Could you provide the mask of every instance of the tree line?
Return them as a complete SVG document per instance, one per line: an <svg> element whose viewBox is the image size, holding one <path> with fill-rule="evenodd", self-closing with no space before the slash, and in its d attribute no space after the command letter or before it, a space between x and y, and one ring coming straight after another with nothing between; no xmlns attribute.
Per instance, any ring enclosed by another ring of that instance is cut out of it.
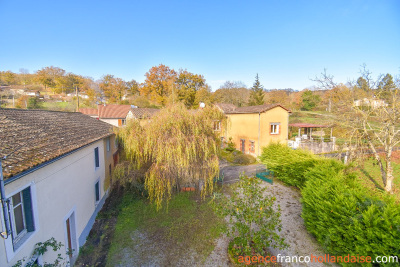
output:
<svg viewBox="0 0 400 267"><path fill-rule="evenodd" d="M77 88L80 92L88 95L91 105L98 103L134 104L140 107L163 107L170 103L181 102L188 108L198 108L200 101L207 104L216 103L229 103L238 106L246 106L279 103L292 110L331 110L333 103L337 98L336 91L321 84L317 87L296 91L292 89L279 90L274 88L266 90L260 82L257 74L252 87L248 87L241 81L227 81L213 92L207 83L203 75L194 73L181 69L177 71L165 65L161 64L151 68L145 75L145 81L140 83L133 79L128 81L111 74L107 74L96 80L90 77L68 72L61 68L52 66L43 68L31 74L25 69L20 69L19 73L8 71L0 71L0 86L17 86L36 91L46 92L52 94L64 94L73 93ZM360 76L355 82L341 85L354 91L361 98L368 97L375 89L388 91L399 87L391 74L381 75L373 85L371 77L364 75Z"/></svg>

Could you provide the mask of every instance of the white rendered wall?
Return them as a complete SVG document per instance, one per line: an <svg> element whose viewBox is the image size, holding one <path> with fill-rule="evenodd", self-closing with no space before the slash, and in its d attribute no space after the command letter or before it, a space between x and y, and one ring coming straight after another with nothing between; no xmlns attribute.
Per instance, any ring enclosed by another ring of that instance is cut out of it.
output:
<svg viewBox="0 0 400 267"><path fill-rule="evenodd" d="M9 197L30 184L33 191L32 197L33 207L36 202L36 210L34 210L35 226L35 232L16 252L12 252L12 244L11 237L6 240L0 238L0 266L11 266L24 257L30 257L35 244L39 242L43 242L53 237L59 242L64 244L60 251L54 253L51 249L43 256L43 261L51 263L60 252L65 256L66 246L65 219L71 212L75 212L76 234L75 240L77 240L85 227L96 208L95 197L95 182L100 179L100 198L104 197L104 180L105 176L104 155L104 140L100 140L67 156L33 172L5 186L6 196ZM100 167L95 168L95 160L94 151L95 147L99 147L99 157ZM4 222L1 220L0 230L4 230ZM1 210L0 212L2 218L4 217ZM79 252L75 250L75 255Z"/></svg>

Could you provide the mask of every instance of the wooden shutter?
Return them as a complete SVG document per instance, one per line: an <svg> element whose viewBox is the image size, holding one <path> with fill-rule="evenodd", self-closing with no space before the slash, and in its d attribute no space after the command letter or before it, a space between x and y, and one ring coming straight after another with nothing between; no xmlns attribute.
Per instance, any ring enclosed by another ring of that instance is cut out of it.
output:
<svg viewBox="0 0 400 267"><path fill-rule="evenodd" d="M95 198L96 202L100 200L100 192L99 187L99 183L98 181L95 185Z"/></svg>
<svg viewBox="0 0 400 267"><path fill-rule="evenodd" d="M26 225L26 227L28 232L31 232L35 230L33 214L32 208L32 204L31 193L30 186L22 191L23 200Z"/></svg>
<svg viewBox="0 0 400 267"><path fill-rule="evenodd" d="M95 155L95 167L99 167L100 166L99 163L99 150L97 146L94 151Z"/></svg>

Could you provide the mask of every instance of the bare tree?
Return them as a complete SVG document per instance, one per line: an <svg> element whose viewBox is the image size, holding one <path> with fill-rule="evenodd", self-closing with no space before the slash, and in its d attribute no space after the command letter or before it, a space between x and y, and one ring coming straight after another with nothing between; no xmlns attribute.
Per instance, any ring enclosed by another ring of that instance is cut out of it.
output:
<svg viewBox="0 0 400 267"><path fill-rule="evenodd" d="M361 72L361 77L367 82L371 92L367 94L353 82L349 87L333 82L333 76L327 75L325 70L321 75L315 79L320 85L332 91L336 97L335 105L333 111L340 117L343 124L348 130L349 143L354 157L362 158L366 151L372 154L380 169L381 176L385 191L392 192L392 187L394 178L393 174L392 157L392 153L394 149L400 142L400 99L399 80L397 79L394 87L391 85L388 90L378 89L378 85L382 86L385 82L381 75L375 80L371 78L371 74L363 64Z"/></svg>

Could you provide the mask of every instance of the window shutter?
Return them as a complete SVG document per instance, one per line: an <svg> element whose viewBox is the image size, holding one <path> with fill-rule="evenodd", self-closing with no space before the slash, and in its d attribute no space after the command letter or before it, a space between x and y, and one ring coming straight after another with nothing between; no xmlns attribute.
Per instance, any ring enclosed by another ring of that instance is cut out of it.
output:
<svg viewBox="0 0 400 267"><path fill-rule="evenodd" d="M22 191L22 192L24 207L25 218L27 231L30 232L34 231L35 230L33 214L32 209L32 205L31 192L30 187L27 188Z"/></svg>
<svg viewBox="0 0 400 267"><path fill-rule="evenodd" d="M95 198L96 202L100 200L99 184L99 183L98 181L95 185Z"/></svg>
<svg viewBox="0 0 400 267"><path fill-rule="evenodd" d="M95 155L95 167L99 167L99 150L97 146L94 151Z"/></svg>

